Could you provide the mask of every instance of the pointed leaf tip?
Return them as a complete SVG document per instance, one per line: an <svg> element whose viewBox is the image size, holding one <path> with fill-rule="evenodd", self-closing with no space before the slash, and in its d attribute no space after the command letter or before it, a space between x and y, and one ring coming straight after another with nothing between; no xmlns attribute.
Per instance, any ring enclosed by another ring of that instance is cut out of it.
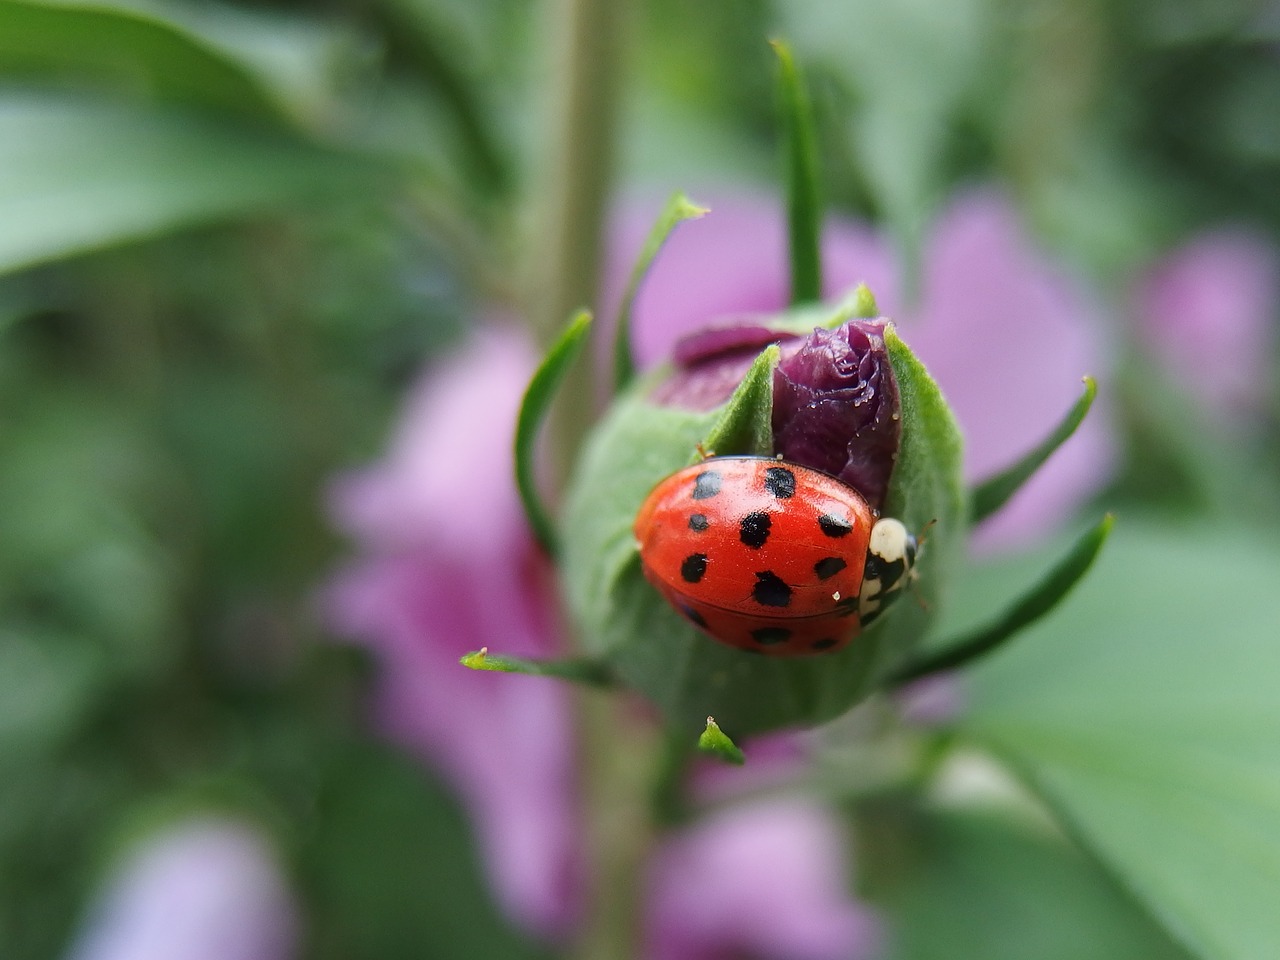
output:
<svg viewBox="0 0 1280 960"><path fill-rule="evenodd" d="M685 220L698 219L710 212L710 208L694 203L683 192L676 192L669 198L649 234L633 268L620 305L615 329L613 357L615 393L625 388L635 376L635 364L631 349L631 320L635 302L642 284L659 252L677 225Z"/></svg>
<svg viewBox="0 0 1280 960"><path fill-rule="evenodd" d="M971 493L970 522L975 525L988 518L1006 504L1022 486L1077 429L1089 411L1097 394L1097 384L1093 377L1086 375L1082 378L1085 391L1054 430L1043 442L1008 469L978 484Z"/></svg>
<svg viewBox="0 0 1280 960"><path fill-rule="evenodd" d="M713 718L709 716L706 720L706 726L698 741L699 750L715 755L725 762L735 765L745 765L745 755L721 729Z"/></svg>
<svg viewBox="0 0 1280 960"><path fill-rule="evenodd" d="M858 319L876 319L879 315L878 304L874 294L867 284L859 283L855 288L852 295L852 306L853 316Z"/></svg>
<svg viewBox="0 0 1280 960"><path fill-rule="evenodd" d="M702 459L704 454L769 456L773 454L773 428L772 424L774 371L780 361L781 353L776 344L766 347L756 359L727 402L720 418L701 443L691 463Z"/></svg>
<svg viewBox="0 0 1280 960"><path fill-rule="evenodd" d="M581 310L572 318L560 336L551 346L529 383L519 410L515 439L515 467L518 492L529 523L538 542L553 557L559 554L559 543L555 523L537 488L534 464L537 437L559 386L585 343L593 318L589 311Z"/></svg>

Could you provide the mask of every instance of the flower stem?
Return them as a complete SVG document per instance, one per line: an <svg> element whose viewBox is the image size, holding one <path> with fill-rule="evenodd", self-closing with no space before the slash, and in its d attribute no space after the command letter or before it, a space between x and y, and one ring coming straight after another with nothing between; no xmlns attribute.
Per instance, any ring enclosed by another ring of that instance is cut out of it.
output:
<svg viewBox="0 0 1280 960"><path fill-rule="evenodd" d="M641 955L645 865L657 834L647 805L648 787L659 748L650 725L634 717L634 705L615 695L584 690L579 695L582 731L585 826L589 863L587 912L570 955L575 960L630 960Z"/></svg>
<svg viewBox="0 0 1280 960"><path fill-rule="evenodd" d="M624 52L623 36L629 5L625 0L550 0L546 27L550 62L543 144L535 186L532 234L528 238L528 315L536 336L545 344L553 341L572 312L596 305L609 185L612 177L618 96ZM572 455L594 412L591 400L595 395L588 365L572 372L562 392L574 402L559 404L550 430L557 464L562 466Z"/></svg>

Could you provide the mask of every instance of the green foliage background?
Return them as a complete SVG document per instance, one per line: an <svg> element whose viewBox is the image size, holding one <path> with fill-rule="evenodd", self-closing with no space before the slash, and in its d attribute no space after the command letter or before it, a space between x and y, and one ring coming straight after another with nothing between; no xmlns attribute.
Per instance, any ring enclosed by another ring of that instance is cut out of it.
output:
<svg viewBox="0 0 1280 960"><path fill-rule="evenodd" d="M360 719L367 662L320 632L313 591L344 553L321 515L325 478L376 455L409 378L484 311L530 312L529 225L544 157L545 36L555 8L501 0L388 0L256 3L0 0L0 956L20 960L58 956L111 856L133 833L188 808L248 810L275 829L308 912L307 957L493 957L545 955L496 915L455 801L417 765L370 740ZM975 805L920 789L907 798L845 801L867 851L862 893L887 911L896 956L1055 957L1071 931L1090 930L1088 956L1253 959L1280 954L1274 895L1280 888L1280 740L1273 687L1280 555L1280 408L1275 401L1234 433L1211 430L1192 396L1139 363L1119 364L1115 404L1127 457L1104 502L1121 517L1113 544L1086 588L1057 615L974 673L969 712L939 741L1000 756L1027 787L1004 786ZM973 177L1006 182L1045 243L1109 292L1190 230L1237 218L1275 237L1280 226L1280 68L1276 14L1263 3L1057 0L637 2L630 5L617 120L617 184L780 183L770 35L786 35L809 73L830 205L888 225L908 256L947 191ZM1051 553L973 573L954 593L984 603L952 610L940 636L978 622ZM1120 320L1108 333L1116 358L1133 352Z"/></svg>

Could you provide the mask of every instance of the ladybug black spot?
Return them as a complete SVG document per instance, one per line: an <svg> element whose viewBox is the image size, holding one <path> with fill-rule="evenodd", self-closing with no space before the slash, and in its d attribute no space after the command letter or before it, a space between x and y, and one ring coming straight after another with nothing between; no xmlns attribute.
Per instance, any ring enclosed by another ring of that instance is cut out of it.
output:
<svg viewBox="0 0 1280 960"><path fill-rule="evenodd" d="M695 478L694 489L691 496L695 500L709 499L720 493L722 482L722 476L718 471L708 470L701 473Z"/></svg>
<svg viewBox="0 0 1280 960"><path fill-rule="evenodd" d="M844 570L847 566L846 561L838 557L830 556L822 559L814 564L814 571L820 580L826 580L832 577Z"/></svg>
<svg viewBox="0 0 1280 960"><path fill-rule="evenodd" d="M837 538L843 537L852 532L853 527L846 519L830 515L823 515L817 520L823 533L828 537Z"/></svg>
<svg viewBox="0 0 1280 960"><path fill-rule="evenodd" d="M768 513L757 511L744 516L740 524L740 540L746 546L755 549L762 548L768 539L771 528L771 519Z"/></svg>
<svg viewBox="0 0 1280 960"><path fill-rule="evenodd" d="M792 471L781 467L771 467L766 469L764 485L768 493L779 499L788 499L794 496L796 485L795 475Z"/></svg>
<svg viewBox="0 0 1280 960"><path fill-rule="evenodd" d="M699 513L694 513L689 518L688 523L689 529L695 532L702 532L708 529L709 525L709 521L705 514Z"/></svg>
<svg viewBox="0 0 1280 960"><path fill-rule="evenodd" d="M752 590L752 595L756 602L764 606L777 607L787 607L791 599L791 588L779 577L771 571L764 571L755 573L757 581Z"/></svg>
<svg viewBox="0 0 1280 960"><path fill-rule="evenodd" d="M701 580L707 569L708 559L706 554L697 553L686 556L681 565L681 576L684 581L690 583L697 583Z"/></svg>
<svg viewBox="0 0 1280 960"><path fill-rule="evenodd" d="M703 628L707 628L707 622L703 616L695 609L681 604L678 609L688 620L697 626Z"/></svg>
<svg viewBox="0 0 1280 960"><path fill-rule="evenodd" d="M864 568L864 581L881 579L884 572L884 562L878 555L868 552Z"/></svg>
<svg viewBox="0 0 1280 960"><path fill-rule="evenodd" d="M750 631L751 638L761 645L774 645L786 642L791 636L791 630L780 627L765 627Z"/></svg>
<svg viewBox="0 0 1280 960"><path fill-rule="evenodd" d="M838 641L836 638L828 637L813 642L811 646L815 650L827 650L837 645Z"/></svg>

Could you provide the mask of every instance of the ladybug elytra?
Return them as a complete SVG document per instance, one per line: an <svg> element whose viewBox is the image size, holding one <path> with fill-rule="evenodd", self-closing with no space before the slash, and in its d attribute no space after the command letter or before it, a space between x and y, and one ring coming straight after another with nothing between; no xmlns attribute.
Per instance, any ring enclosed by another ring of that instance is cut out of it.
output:
<svg viewBox="0 0 1280 960"><path fill-rule="evenodd" d="M892 602L911 578L918 542L897 519L879 517L859 492L825 473L782 460L762 457L713 457L668 476L653 489L641 507L634 526L645 576L682 616L716 640L738 649L777 656L813 654L841 649Z"/></svg>

